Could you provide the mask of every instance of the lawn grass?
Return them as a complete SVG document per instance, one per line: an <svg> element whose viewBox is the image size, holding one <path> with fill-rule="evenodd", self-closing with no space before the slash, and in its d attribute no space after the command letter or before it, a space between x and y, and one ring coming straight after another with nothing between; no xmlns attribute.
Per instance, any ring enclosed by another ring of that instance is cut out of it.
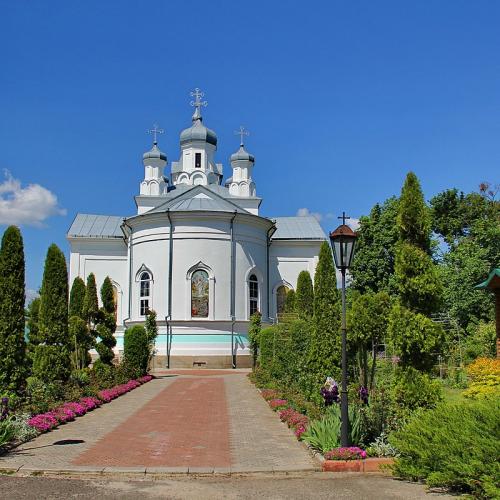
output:
<svg viewBox="0 0 500 500"><path fill-rule="evenodd" d="M444 386L443 387L443 391L444 401L450 403L455 403L463 401L465 399L462 394L463 393L463 389L452 388Z"/></svg>

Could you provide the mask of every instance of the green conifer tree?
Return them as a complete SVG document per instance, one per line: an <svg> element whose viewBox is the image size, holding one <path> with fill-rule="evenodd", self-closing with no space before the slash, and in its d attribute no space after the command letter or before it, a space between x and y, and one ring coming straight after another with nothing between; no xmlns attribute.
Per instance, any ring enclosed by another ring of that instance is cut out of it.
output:
<svg viewBox="0 0 500 500"><path fill-rule="evenodd" d="M101 298L103 306L98 312L97 317L96 332L100 340L96 345L96 349L102 363L110 365L114 357L113 347L117 346L114 334L116 329L115 306L113 288L110 278L106 277L101 288ZM91 317L91 308L89 307L88 312Z"/></svg>
<svg viewBox="0 0 500 500"><path fill-rule="evenodd" d="M54 380L66 380L70 373L70 359L71 341L68 331L68 278L65 258L63 252L53 243L48 250L45 265L41 290L39 317L39 338L41 343L35 346L33 362L33 374L37 377L46 382Z"/></svg>
<svg viewBox="0 0 500 500"><path fill-rule="evenodd" d="M69 317L77 316L84 319L83 311L86 291L86 287L84 281L80 277L76 277L73 282L70 295L69 308Z"/></svg>
<svg viewBox="0 0 500 500"><path fill-rule="evenodd" d="M295 298L295 308L299 318L306 320L312 317L314 312L314 294L312 280L309 272L304 270L299 273Z"/></svg>
<svg viewBox="0 0 500 500"><path fill-rule="evenodd" d="M150 371L151 368L155 350L155 345L156 339L158 335L158 328L156 320L157 315L154 310L149 310L146 317L145 328L149 350L149 355L148 360L147 371Z"/></svg>
<svg viewBox="0 0 500 500"><path fill-rule="evenodd" d="M257 310L250 318L250 323L248 332L248 336L251 350L252 354L252 366L254 370L257 362L258 352L258 348L260 341L260 333L262 328L261 317L262 319L261 313Z"/></svg>
<svg viewBox="0 0 500 500"><path fill-rule="evenodd" d="M24 337L25 317L24 303L25 299L25 270L23 240L19 228L10 225L5 232L2 239L0 254L0 390L16 393L21 392L24 386L27 373L25 364L26 346Z"/></svg>
<svg viewBox="0 0 500 500"><path fill-rule="evenodd" d="M87 285L85 291L85 295L83 305L83 317L88 323L91 328L96 324L97 318L99 310L97 288L95 277L94 273L90 273L87 278Z"/></svg>
<svg viewBox="0 0 500 500"><path fill-rule="evenodd" d="M310 345L308 365L310 373L316 383L322 383L327 376L338 376L340 370L341 350L341 339L340 335L341 313L340 294L337 288L336 275L330 246L325 240L321 247L314 279L314 311L313 322L314 326Z"/></svg>
<svg viewBox="0 0 500 500"><path fill-rule="evenodd" d="M296 295L295 291L292 289L286 293L286 295L284 309L285 314L286 313L290 313L294 314L296 311Z"/></svg>
<svg viewBox="0 0 500 500"><path fill-rule="evenodd" d="M40 343L39 334L39 327L38 325L39 319L40 297L35 297L29 304L27 308L27 318L28 338L29 344L33 346Z"/></svg>

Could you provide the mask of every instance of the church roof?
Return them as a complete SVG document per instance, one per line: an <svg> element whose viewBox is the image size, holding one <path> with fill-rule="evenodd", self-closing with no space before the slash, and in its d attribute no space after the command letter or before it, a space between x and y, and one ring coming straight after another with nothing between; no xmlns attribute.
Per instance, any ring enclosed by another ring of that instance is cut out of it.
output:
<svg viewBox="0 0 500 500"><path fill-rule="evenodd" d="M189 190L182 192L173 198L145 213L148 214L165 212L168 211L208 211L235 212L249 214L249 212L211 190L206 186L198 185L190 188Z"/></svg>
<svg viewBox="0 0 500 500"><path fill-rule="evenodd" d="M68 237L106 238L123 238L123 234L120 228L124 218L120 216L111 216L103 215L83 214L78 213L76 216L67 234Z"/></svg>
<svg viewBox="0 0 500 500"><path fill-rule="evenodd" d="M277 230L272 236L272 240L325 240L327 239L326 235L317 220L311 216L296 216L294 217L279 217L275 218Z"/></svg>

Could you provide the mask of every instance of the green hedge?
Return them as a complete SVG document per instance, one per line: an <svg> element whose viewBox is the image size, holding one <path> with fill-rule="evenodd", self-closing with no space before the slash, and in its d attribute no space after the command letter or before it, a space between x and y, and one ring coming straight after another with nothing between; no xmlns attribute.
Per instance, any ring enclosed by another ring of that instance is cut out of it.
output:
<svg viewBox="0 0 500 500"><path fill-rule="evenodd" d="M395 463L395 473L401 477L413 480L424 480L430 486L443 486L459 492L465 492L481 498L500 498L500 479L500 398L480 401L465 401L457 403L442 403L434 409L417 413L401 431L392 434L388 440L402 453Z"/></svg>
<svg viewBox="0 0 500 500"><path fill-rule="evenodd" d="M124 339L124 355L125 363L130 367L136 370L141 375L146 374L149 356L149 349L148 340L145 328L139 324L125 330Z"/></svg>

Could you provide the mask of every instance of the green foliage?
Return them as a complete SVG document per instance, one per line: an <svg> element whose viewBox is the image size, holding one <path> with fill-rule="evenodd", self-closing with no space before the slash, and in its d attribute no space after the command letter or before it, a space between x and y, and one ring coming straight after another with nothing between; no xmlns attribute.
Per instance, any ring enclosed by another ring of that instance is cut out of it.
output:
<svg viewBox="0 0 500 500"><path fill-rule="evenodd" d="M15 429L11 417L0 421L0 447L1 447L11 442L15 437Z"/></svg>
<svg viewBox="0 0 500 500"><path fill-rule="evenodd" d="M314 311L314 293L312 280L309 271L300 271L297 282L297 288L295 300L295 308L299 318L304 319L312 318Z"/></svg>
<svg viewBox="0 0 500 500"><path fill-rule="evenodd" d="M144 327L139 324L125 330L124 339L124 358L127 365L137 370L141 375L146 373L149 354L148 341L146 331Z"/></svg>
<svg viewBox="0 0 500 500"><path fill-rule="evenodd" d="M413 172L409 172L405 180L401 193L397 219L397 223L400 235L400 240L408 243L428 253L430 250L430 222L429 211L425 203L419 180Z"/></svg>
<svg viewBox="0 0 500 500"><path fill-rule="evenodd" d="M314 286L314 312L313 321L314 327L311 338L309 353L308 368L318 384L322 384L326 377L335 374L340 366L341 343L340 338L340 323L341 313L340 294L336 285L336 277L331 250L327 242L323 242L320 251L318 263L316 268Z"/></svg>
<svg viewBox="0 0 500 500"><path fill-rule="evenodd" d="M430 256L419 248L406 242L401 242L397 247L396 251L395 270L396 288L401 302L405 307L413 311L428 315L438 310L441 301L442 293L442 286L438 271Z"/></svg>
<svg viewBox="0 0 500 500"><path fill-rule="evenodd" d="M289 290L286 294L285 302L284 307L284 312L287 313L295 313L296 309L296 292L293 290Z"/></svg>
<svg viewBox="0 0 500 500"><path fill-rule="evenodd" d="M33 358L33 375L45 382L49 382L59 380L67 380L70 374L70 358L68 346L63 345L56 345L40 344L35 347Z"/></svg>
<svg viewBox="0 0 500 500"><path fill-rule="evenodd" d="M53 243L48 249L43 276L40 299L39 322L39 338L40 344L35 347L33 357L33 375L46 382L54 380L66 380L70 373L70 359L69 355L72 343L68 331L68 278L65 258L63 252Z"/></svg>
<svg viewBox="0 0 500 500"><path fill-rule="evenodd" d="M493 357L496 353L496 332L495 321L489 322L481 322L477 324L472 324L468 330L468 335L463 346L462 358L465 363L468 363L479 357Z"/></svg>
<svg viewBox="0 0 500 500"><path fill-rule="evenodd" d="M95 279L95 275L92 273L88 275L83 307L83 317L91 326L97 322L97 318L99 311L97 289L97 287Z"/></svg>
<svg viewBox="0 0 500 500"><path fill-rule="evenodd" d="M155 346L156 339L158 335L158 329L156 321L157 316L155 310L149 310L146 318L145 327L148 344L149 353L148 358L148 362L147 371L151 370L151 365L154 354Z"/></svg>
<svg viewBox="0 0 500 500"><path fill-rule="evenodd" d="M376 362L376 356L372 356L372 364L369 378L368 357L368 352L373 350L373 346L378 344L381 340L385 338L388 326L388 319L390 308L390 298L388 294L382 291L375 294L371 292L361 295L355 297L348 312L347 320L348 322L348 341L350 345L355 345L359 353L360 363L360 371L362 375L362 385L372 387Z"/></svg>
<svg viewBox="0 0 500 500"><path fill-rule="evenodd" d="M475 497L488 498L498 498L500 494L498 479L500 475L500 463L497 458L500 447L500 398L474 402L444 403L429 411L418 413L402 430L391 435L388 440L400 451L400 457L396 459L395 472L400 477L413 480L423 480L430 486L443 486L459 492L472 493Z"/></svg>
<svg viewBox="0 0 500 500"><path fill-rule="evenodd" d="M0 390L18 393L23 390L27 373L25 361L26 353L26 346L24 337L25 317L24 303L25 299L25 277L23 241L19 228L10 225L5 232L2 239L0 253L0 386Z"/></svg>
<svg viewBox="0 0 500 500"><path fill-rule="evenodd" d="M398 198L392 197L385 201L382 205L376 204L372 209L369 216L360 217L360 226L357 232L356 250L350 271L352 278L352 288L363 293L385 291L392 296L394 287L393 281L395 254L395 246L399 238L399 230L396 222L399 203Z"/></svg>
<svg viewBox="0 0 500 500"><path fill-rule="evenodd" d="M89 365L91 361L91 357L88 351L95 346L95 338L90 334L87 323L80 316L72 316L69 320L69 334L73 341L73 346L72 344L73 351L71 355L73 367L76 370L80 370Z"/></svg>
<svg viewBox="0 0 500 500"><path fill-rule="evenodd" d="M115 303L112 283L108 275L104 280L103 284L101 288L101 298L103 306L104 311L110 314L115 314Z"/></svg>
<svg viewBox="0 0 500 500"><path fill-rule="evenodd" d="M259 339L261 331L261 315L258 311L250 317L250 323L248 331L248 336L253 359L253 367L255 370L257 360L259 344Z"/></svg>
<svg viewBox="0 0 500 500"><path fill-rule="evenodd" d="M388 340L392 348L400 357L400 364L405 367L411 366L423 370L429 370L435 362L436 356L442 350L445 340L445 333L441 325L433 322L431 319L419 313L414 313L397 302L392 308L389 317Z"/></svg>
<svg viewBox="0 0 500 500"><path fill-rule="evenodd" d="M84 281L80 277L76 277L73 282L70 294L69 307L69 317L76 316L84 319L83 311L85 296L86 289Z"/></svg>
<svg viewBox="0 0 500 500"><path fill-rule="evenodd" d="M40 298L36 296L29 304L27 308L27 321L28 335L29 343L35 345L40 343L39 328L38 324L39 318Z"/></svg>

